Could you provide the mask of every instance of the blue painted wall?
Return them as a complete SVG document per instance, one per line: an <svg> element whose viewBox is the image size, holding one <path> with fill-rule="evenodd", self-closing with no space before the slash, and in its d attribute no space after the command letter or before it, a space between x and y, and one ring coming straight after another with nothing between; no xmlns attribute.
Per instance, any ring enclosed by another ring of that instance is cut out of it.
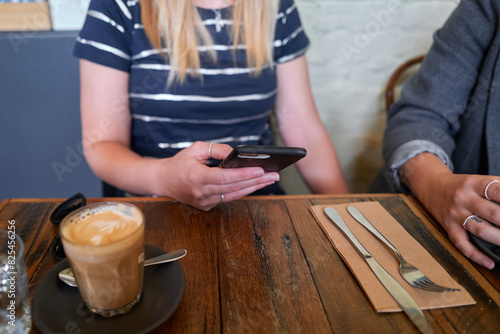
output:
<svg viewBox="0 0 500 334"><path fill-rule="evenodd" d="M0 201L6 198L64 198L80 191L88 197L101 197L100 182L91 171L82 154L81 144L78 60L72 55L72 51L77 32L72 30L62 32L0 32Z"/></svg>

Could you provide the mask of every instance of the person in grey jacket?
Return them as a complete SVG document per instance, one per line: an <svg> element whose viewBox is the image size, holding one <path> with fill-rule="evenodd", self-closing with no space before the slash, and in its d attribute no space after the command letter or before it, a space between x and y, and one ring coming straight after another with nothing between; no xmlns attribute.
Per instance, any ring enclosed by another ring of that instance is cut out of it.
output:
<svg viewBox="0 0 500 334"><path fill-rule="evenodd" d="M495 261L479 250L469 239L467 231L495 245L500 245L500 230L494 225L500 225L500 169L500 30L499 26L500 0L462 0L441 29L434 34L434 41L419 70L404 86L401 97L389 112L383 144L383 153L386 164L385 177L392 191L412 192L444 228L450 239L465 256L487 268L494 268Z"/></svg>

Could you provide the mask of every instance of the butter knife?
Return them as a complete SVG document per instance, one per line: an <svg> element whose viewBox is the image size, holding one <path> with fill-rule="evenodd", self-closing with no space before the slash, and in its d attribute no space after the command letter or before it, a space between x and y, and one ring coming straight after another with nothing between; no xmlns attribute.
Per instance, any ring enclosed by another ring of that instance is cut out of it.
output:
<svg viewBox="0 0 500 334"><path fill-rule="evenodd" d="M370 222L359 209L353 206L348 206L347 210L354 219L355 219L381 241L392 250L400 264L399 271L401 275L408 283L414 287L429 291L437 292L456 291L460 291L460 289L445 287L437 284L430 280L424 273L404 259L400 252L393 246L391 242L384 237Z"/></svg>
<svg viewBox="0 0 500 334"><path fill-rule="evenodd" d="M385 288L421 333L433 333L432 328L420 308L408 293L404 289L370 254L353 234L335 209L328 207L324 211L328 218L336 225L355 247L362 256L373 272Z"/></svg>

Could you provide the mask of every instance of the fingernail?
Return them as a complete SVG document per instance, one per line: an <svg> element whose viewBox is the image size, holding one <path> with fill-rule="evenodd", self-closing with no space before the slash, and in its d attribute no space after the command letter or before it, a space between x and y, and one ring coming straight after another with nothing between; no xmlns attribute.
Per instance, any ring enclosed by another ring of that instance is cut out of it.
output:
<svg viewBox="0 0 500 334"><path fill-rule="evenodd" d="M493 261L483 260L480 264L484 267L488 268L489 269L493 269L494 267L494 263Z"/></svg>
<svg viewBox="0 0 500 334"><path fill-rule="evenodd" d="M261 169L260 169L256 171L255 170L254 175L256 177L260 177L264 175L264 171Z"/></svg>
<svg viewBox="0 0 500 334"><path fill-rule="evenodd" d="M273 174L269 176L269 180L275 181L279 181L280 177L280 175L278 174Z"/></svg>

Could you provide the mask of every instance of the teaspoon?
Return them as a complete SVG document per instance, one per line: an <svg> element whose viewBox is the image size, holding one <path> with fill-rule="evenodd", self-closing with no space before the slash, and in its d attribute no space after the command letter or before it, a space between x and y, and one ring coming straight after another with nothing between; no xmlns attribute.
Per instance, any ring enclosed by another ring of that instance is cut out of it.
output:
<svg viewBox="0 0 500 334"><path fill-rule="evenodd" d="M180 249L172 252L166 253L156 257L151 258L145 261L144 262L144 266L156 265L157 264L172 262L180 259L184 257L188 252L184 249ZM73 272L71 268L67 268L58 273L58 275L61 281L62 281L68 285L73 287L77 287L77 285Z"/></svg>

